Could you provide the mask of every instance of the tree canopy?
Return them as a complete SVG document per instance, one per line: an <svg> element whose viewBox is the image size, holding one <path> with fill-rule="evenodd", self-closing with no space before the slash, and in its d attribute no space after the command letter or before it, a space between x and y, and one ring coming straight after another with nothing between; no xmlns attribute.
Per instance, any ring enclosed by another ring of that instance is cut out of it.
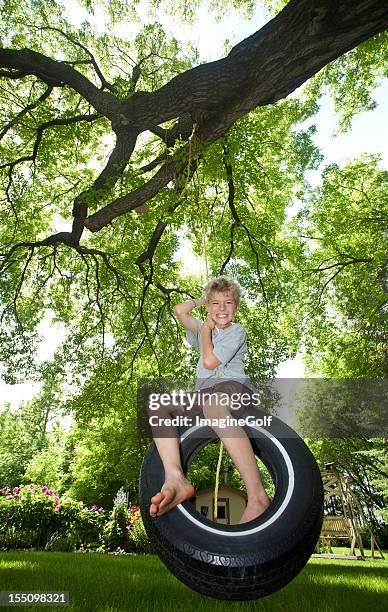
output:
<svg viewBox="0 0 388 612"><path fill-rule="evenodd" d="M305 170L316 168L321 158L311 139L314 128L301 129L302 122L316 113L320 94L328 86L343 101L344 126L355 112L372 105L371 88L382 73L388 15L383 3L371 0L355 3L291 1L258 32L233 47L225 57L207 64L197 64L195 49L167 35L158 21L145 24L134 38L116 35L114 24L136 18L136 4L118 0L104 4L113 31L94 32L87 21L76 27L70 23L60 2L38 0L30 3L3 2L0 58L1 182L4 195L1 206L1 354L9 380L15 380L33 369L37 325L48 308L69 328L69 337L58 354L58 363L74 364L74 377L90 376L92 364L110 354L121 371L132 372L136 362L140 373L171 374L170 345L176 346L180 333L171 311L171 302L200 293L201 278L182 278L175 254L181 241L190 240L196 253L201 253L205 234L212 274L227 273L238 277L254 310L247 305L241 316L257 330L252 343L250 367L269 375L280 361L295 352L299 342L302 322L301 289L293 280L303 250L301 244L283 233L287 206L306 192ZM193 18L195 6L188 13L178 1L171 8L188 20ZM233 6L252 13L253 3L236 0ZM310 78L301 96L285 97ZM177 348L176 361L184 363L184 350ZM91 12L98 7L98 2L83 3Z"/></svg>
<svg viewBox="0 0 388 612"><path fill-rule="evenodd" d="M142 448L134 433L137 379L150 376L192 377L196 358L182 341L183 332L171 309L177 301L200 295L205 278L198 268L185 271L181 259L208 259L211 275L225 274L239 280L244 292L239 319L247 328L249 340L247 371L251 376L273 376L277 365L303 348L310 373L332 377L386 376L388 367L387 310L388 275L386 249L388 211L385 173L376 154L323 168L321 185L311 186L307 172L321 167L322 155L314 142L315 118L324 92L334 99L339 129L347 131L355 114L375 107L373 92L383 75L387 46L388 7L379 0L262 2L270 18L260 30L234 46L226 43L224 57L203 64L193 43L183 43L163 29L156 11L169 10L176 20L194 22L200 2L149 0L155 15L139 24L138 3L121 0L78 0L91 16L80 24L70 19L64 5L54 0L4 1L1 8L0 41L0 359L8 383L34 377L45 381L41 394L15 420L8 409L1 416L9 448L0 452L2 477L14 481L22 475L39 478L46 474L76 495L91 500L98 490L104 504L112 491L122 485L134 493ZM38 360L39 324L49 312L68 332L50 363ZM75 413L77 424L66 443L60 433L47 436L47 423L58 411ZM209 10L219 17L231 7L251 16L256 4L250 0L209 3ZM352 465L355 475L369 468L370 479L382 480L383 468L373 472L374 451L367 442L356 448L373 456ZM318 449L323 461L340 451L328 441ZM106 26L96 29L92 11L103 14ZM35 442L25 445L29 426ZM76 390L64 400L64 388Z"/></svg>

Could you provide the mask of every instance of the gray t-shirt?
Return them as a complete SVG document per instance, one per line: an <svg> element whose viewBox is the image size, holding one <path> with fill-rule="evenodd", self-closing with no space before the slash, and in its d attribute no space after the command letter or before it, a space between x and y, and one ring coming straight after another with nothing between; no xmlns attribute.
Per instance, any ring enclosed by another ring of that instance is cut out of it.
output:
<svg viewBox="0 0 388 612"><path fill-rule="evenodd" d="M236 380L254 389L249 378L245 373L244 368L244 356L247 350L247 343L246 332L243 326L237 322L224 329L218 329L216 326L212 331L213 354L222 362L215 369L211 370L205 368L203 364L202 354L197 365L196 373L197 377L196 386L196 390L208 387L220 382L220 379ZM201 333L203 321L196 319L196 332L186 331L186 337L189 344L201 351Z"/></svg>

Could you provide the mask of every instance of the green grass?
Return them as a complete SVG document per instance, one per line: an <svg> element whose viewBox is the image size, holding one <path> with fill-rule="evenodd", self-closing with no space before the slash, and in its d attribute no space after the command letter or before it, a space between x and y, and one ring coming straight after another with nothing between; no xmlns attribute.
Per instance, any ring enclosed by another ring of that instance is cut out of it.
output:
<svg viewBox="0 0 388 612"><path fill-rule="evenodd" d="M111 612L120 610L166 612L186 612L252 610L271 612L340 612L364 610L372 612L386 612L388 597L388 554L385 560L349 561L344 560L312 558L302 572L287 586L268 597L258 600L243 602L226 602L206 597L193 591L178 581L165 567L156 556L117 556L94 554L37 552L13 552L0 552L0 590L41 591L69 591L70 605L63 607L23 607L24 610L66 610L102 612Z"/></svg>

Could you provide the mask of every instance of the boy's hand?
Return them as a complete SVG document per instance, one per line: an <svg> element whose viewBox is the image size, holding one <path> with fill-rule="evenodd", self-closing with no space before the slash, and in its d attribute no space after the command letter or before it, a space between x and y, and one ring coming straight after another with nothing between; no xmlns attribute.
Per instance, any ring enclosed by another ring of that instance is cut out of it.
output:
<svg viewBox="0 0 388 612"><path fill-rule="evenodd" d="M213 330L215 326L215 322L211 317L209 313L208 314L203 326L206 328L210 329L208 330Z"/></svg>

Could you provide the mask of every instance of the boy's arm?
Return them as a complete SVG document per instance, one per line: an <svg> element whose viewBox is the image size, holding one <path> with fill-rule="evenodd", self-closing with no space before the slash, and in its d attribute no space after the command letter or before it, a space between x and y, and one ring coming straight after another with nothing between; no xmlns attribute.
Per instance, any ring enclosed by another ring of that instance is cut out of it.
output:
<svg viewBox="0 0 388 612"><path fill-rule="evenodd" d="M202 356L203 364L205 368L211 370L216 368L221 362L214 354L213 350L212 335L212 330L215 325L214 321L208 316L202 327L201 342L201 352Z"/></svg>
<svg viewBox="0 0 388 612"><path fill-rule="evenodd" d="M185 301L174 306L173 309L174 313L186 329L194 333L196 332L197 319L190 314L190 313L194 308L204 304L206 300L202 297L196 299Z"/></svg>

